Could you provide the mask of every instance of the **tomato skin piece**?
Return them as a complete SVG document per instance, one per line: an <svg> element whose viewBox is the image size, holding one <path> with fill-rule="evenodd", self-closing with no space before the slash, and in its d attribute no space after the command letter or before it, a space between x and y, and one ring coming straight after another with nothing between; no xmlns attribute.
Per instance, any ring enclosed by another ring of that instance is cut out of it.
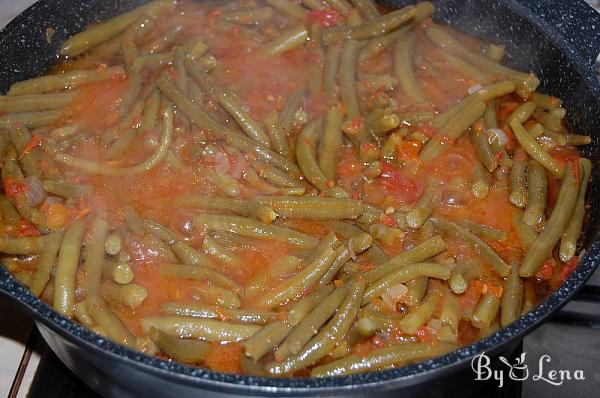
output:
<svg viewBox="0 0 600 398"><path fill-rule="evenodd" d="M27 184L19 182L9 178L4 179L4 189L6 196L10 198L14 198L18 196L27 192L29 188Z"/></svg>
<svg viewBox="0 0 600 398"><path fill-rule="evenodd" d="M536 277L537 277L544 280L549 280L552 276L553 270L553 266L551 261L550 260L546 260L542 265L538 271L537 270Z"/></svg>

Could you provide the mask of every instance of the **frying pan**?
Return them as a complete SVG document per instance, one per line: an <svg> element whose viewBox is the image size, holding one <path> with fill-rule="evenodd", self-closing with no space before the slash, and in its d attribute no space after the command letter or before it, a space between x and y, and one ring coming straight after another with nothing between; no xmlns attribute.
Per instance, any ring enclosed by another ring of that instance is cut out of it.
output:
<svg viewBox="0 0 600 398"><path fill-rule="evenodd" d="M78 377L103 396L136 397L145 394L153 397L318 396L353 396L371 394L382 396L416 396L441 397L467 393L477 387L473 374L467 371L473 356L484 351L492 354L512 350L524 336L562 307L584 284L600 260L600 151L600 86L594 72L594 62L600 50L600 17L583 0L522 0L440 0L435 2L438 8L435 17L473 35L508 45L507 62L515 67L536 73L542 81L542 91L561 97L568 111L568 122L575 132L590 134L594 143L583 150L595 165L590 190L590 213L582 243L585 253L579 265L562 286L538 307L511 325L484 339L445 356L402 368L345 377L314 379L303 378L287 379L258 378L220 373L178 364L141 354L107 340L58 314L31 294L0 266L0 294L32 316L49 346ZM109 18L144 2L140 0L41 0L18 17L0 32L0 92L6 92L12 83L39 75L58 60L56 50L62 41L91 23ZM394 8L403 5L404 1L387 1ZM54 36L48 36L48 28L54 29Z"/></svg>

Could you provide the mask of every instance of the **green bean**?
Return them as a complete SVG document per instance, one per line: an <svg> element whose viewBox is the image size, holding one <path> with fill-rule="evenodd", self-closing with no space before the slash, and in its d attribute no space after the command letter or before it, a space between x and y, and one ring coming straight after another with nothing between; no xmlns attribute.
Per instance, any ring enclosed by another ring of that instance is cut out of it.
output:
<svg viewBox="0 0 600 398"><path fill-rule="evenodd" d="M325 118L324 127L319 146L318 157L319 167L327 179L334 181L336 177L336 172L341 154L343 143L343 138L341 129L343 120L343 113L339 106L332 106L329 110Z"/></svg>
<svg viewBox="0 0 600 398"><path fill-rule="evenodd" d="M341 56L341 47L336 45L327 46L324 65L322 83L322 87L323 91L330 102L336 101L338 97L337 88L337 74L339 67Z"/></svg>
<svg viewBox="0 0 600 398"><path fill-rule="evenodd" d="M309 264L303 269L292 277L284 282L274 290L268 292L257 300L256 305L261 308L266 307L271 308L292 299L300 294L306 289L317 283L331 265L335 259L335 253L333 249L329 247L324 250Z"/></svg>
<svg viewBox="0 0 600 398"><path fill-rule="evenodd" d="M27 177L34 176L38 178L42 178L40 167L40 148L38 147L31 148L27 151L27 147L30 143L32 139L32 135L26 127L22 125L15 124L8 127L8 130L10 138L17 151L20 155L19 160Z"/></svg>
<svg viewBox="0 0 600 398"><path fill-rule="evenodd" d="M428 278L419 278L407 282L406 286L408 290L402 299L408 306L416 305L421 302L423 298L424 298L428 288Z"/></svg>
<svg viewBox="0 0 600 398"><path fill-rule="evenodd" d="M329 7L334 9L344 15L351 11L352 7L352 5L346 0L325 0L325 2Z"/></svg>
<svg viewBox="0 0 600 398"><path fill-rule="evenodd" d="M113 57L119 53L128 44L132 44L136 45L144 41L148 36L156 27L157 23L156 14L152 15L142 15L121 34L115 38L99 45L92 49L93 55L99 59L108 59Z"/></svg>
<svg viewBox="0 0 600 398"><path fill-rule="evenodd" d="M544 127L545 129L553 131L561 131L562 127L562 119L559 117L551 113L542 111L540 110L536 110L533 115Z"/></svg>
<svg viewBox="0 0 600 398"><path fill-rule="evenodd" d="M400 239L405 235L404 231L397 228L389 227L380 223L376 223L367 227L368 231L374 238L388 246L394 245Z"/></svg>
<svg viewBox="0 0 600 398"><path fill-rule="evenodd" d="M133 60L131 68L134 73L141 73L147 70L156 70L161 68L173 62L173 54L169 52L165 53L159 53L142 55Z"/></svg>
<svg viewBox="0 0 600 398"><path fill-rule="evenodd" d="M482 101L476 101L471 104L469 104L456 116L448 121L448 124L441 128L432 139L428 142L419 155L419 158L424 162L429 162L438 157L445 149L459 138L462 134L465 131L480 118L482 117L486 107Z"/></svg>
<svg viewBox="0 0 600 398"><path fill-rule="evenodd" d="M279 115L279 119L282 127L285 133L289 133L292 127L294 120L295 114L303 107L304 101L304 91L300 90L293 93L288 100L284 108Z"/></svg>
<svg viewBox="0 0 600 398"><path fill-rule="evenodd" d="M453 236L469 244L478 254L487 263L501 276L503 277L507 275L510 268L500 257L496 252L492 249L482 240L470 232L464 229L455 223L438 219L432 221L437 229L441 230L448 235Z"/></svg>
<svg viewBox="0 0 600 398"><path fill-rule="evenodd" d="M272 111L266 118L265 123L267 127L267 131L274 150L276 152L282 156L289 159L294 159L294 155L289 144L288 139L287 132L283 128L276 112Z"/></svg>
<svg viewBox="0 0 600 398"><path fill-rule="evenodd" d="M363 202L352 199L342 198L303 197L281 196L265 196L257 198L258 202L273 208L278 215L284 218L295 218L325 220L344 219L355 219L363 213Z"/></svg>
<svg viewBox="0 0 600 398"><path fill-rule="evenodd" d="M417 229L421 227L427 220L439 203L441 198L441 191L436 187L431 187L431 186L426 189L424 193L408 214L407 212L406 219L407 223L410 228Z"/></svg>
<svg viewBox="0 0 600 398"><path fill-rule="evenodd" d="M545 218L545 212L547 204L548 188L548 183L546 173L544 169L539 163L534 160L530 160L527 169L527 205L524 212L523 219L527 224L534 226L540 224Z"/></svg>
<svg viewBox="0 0 600 398"><path fill-rule="evenodd" d="M576 177L573 166L570 162L565 168L565 172L554 208L544 228L529 248L521 265L519 271L520 277L530 277L534 275L547 257L551 255L552 249L564 232L574 212L577 202L577 197L579 189L579 182Z"/></svg>
<svg viewBox="0 0 600 398"><path fill-rule="evenodd" d="M362 225L370 225L379 222L384 214L384 210L370 205L364 205L362 214L357 220L358 223Z"/></svg>
<svg viewBox="0 0 600 398"><path fill-rule="evenodd" d="M508 237L506 232L486 225L474 222L467 220L461 220L458 224L463 228L473 234L483 239L487 239L499 241L504 241Z"/></svg>
<svg viewBox="0 0 600 398"><path fill-rule="evenodd" d="M438 292L433 290L430 289L423 301L417 306L412 307L400 322L399 325L402 331L408 334L415 334L419 328L428 322L438 307L441 298Z"/></svg>
<svg viewBox="0 0 600 398"><path fill-rule="evenodd" d="M509 180L510 189L509 200L512 204L520 208L525 208L528 199L526 171L527 167L526 156L523 150L518 149L513 156L513 165L510 173Z"/></svg>
<svg viewBox="0 0 600 398"><path fill-rule="evenodd" d="M565 138L566 138L566 145L576 146L580 146L589 145L592 141L591 137L587 135L586 135L567 134Z"/></svg>
<svg viewBox="0 0 600 398"><path fill-rule="evenodd" d="M208 235L204 237L203 247L202 245L203 250L211 256L227 266L228 267L235 267L233 268L241 267L243 262L237 255L221 245L209 236Z"/></svg>
<svg viewBox="0 0 600 398"><path fill-rule="evenodd" d="M450 35L447 31L437 26L433 26L426 29L427 37L439 46L444 47L477 66L488 72L502 75L514 82L518 87L518 92L522 97L535 91L540 83L539 79L533 74L528 74L511 69L500 64L488 58L481 54L473 52L464 46Z"/></svg>
<svg viewBox="0 0 600 398"><path fill-rule="evenodd" d="M264 56L273 56L281 54L299 47L305 43L309 36L308 31L304 26L299 25L284 32L274 40L262 46L260 53Z"/></svg>
<svg viewBox="0 0 600 398"><path fill-rule="evenodd" d="M241 151L249 152L269 163L289 173L295 177L301 177L301 172L297 165L288 159L271 150L267 147L254 140L245 137L239 134L223 133L223 138L226 144Z"/></svg>
<svg viewBox="0 0 600 398"><path fill-rule="evenodd" d="M121 261L109 260L104 262L103 267L103 273L107 275L111 280L119 284L124 285L131 283L134 279L134 275L128 263Z"/></svg>
<svg viewBox="0 0 600 398"><path fill-rule="evenodd" d="M114 301L124 305L132 309L135 309L140 306L147 297L147 290L141 285L133 283L123 285L111 282L107 282L103 287L103 295L104 295Z"/></svg>
<svg viewBox="0 0 600 398"><path fill-rule="evenodd" d="M268 239L290 244L295 247L303 249L309 249L315 247L318 243L317 239L299 232L290 229L265 224L241 217L203 214L195 218L195 224L197 227L204 228L215 231L226 231L246 237Z"/></svg>
<svg viewBox="0 0 600 398"><path fill-rule="evenodd" d="M332 317L344 299L347 293L347 288L338 288L323 298L321 302L307 315L296 325L284 341L280 345L275 354L276 360L282 360L287 358L292 354L297 354L311 338L318 333L319 329Z"/></svg>
<svg viewBox="0 0 600 398"><path fill-rule="evenodd" d="M381 15L378 10L376 5L370 0L350 0L351 2L360 12L367 20L371 20Z"/></svg>
<svg viewBox="0 0 600 398"><path fill-rule="evenodd" d="M456 266L452 272L448 281L448 284L453 292L457 294L461 294L466 291L471 281L476 278L482 275L483 271L481 264L477 261L467 261Z"/></svg>
<svg viewBox="0 0 600 398"><path fill-rule="evenodd" d="M91 194L93 187L89 185L73 184L48 180L43 181L43 186L46 191L54 195L60 196L66 198L76 198L74 199L85 197Z"/></svg>
<svg viewBox="0 0 600 398"><path fill-rule="evenodd" d="M481 329L488 329L495 318L499 310L501 301L500 298L490 291L487 291L480 299L473 313L472 322L475 326Z"/></svg>
<svg viewBox="0 0 600 398"><path fill-rule="evenodd" d="M509 117L507 121L509 124L515 121L519 123L524 124L532 115L537 106L536 102L530 101L524 103L517 108Z"/></svg>
<svg viewBox="0 0 600 398"><path fill-rule="evenodd" d="M446 290L441 298L441 306L439 319L441 320L443 326L449 326L451 329L453 335L457 335L458 331L458 326L461 319L460 309L459 304L458 298L450 292Z"/></svg>
<svg viewBox="0 0 600 398"><path fill-rule="evenodd" d="M302 260L298 257L285 255L276 260L268 270L266 269L253 275L251 279L246 284L244 292L245 297L254 297L260 293L264 293L269 287L269 281L274 278L280 279L296 273L299 271Z"/></svg>
<svg viewBox="0 0 600 398"><path fill-rule="evenodd" d="M241 309L223 308L197 303L189 303L167 302L161 305L161 312L166 315L174 315L210 319L224 321L233 321L237 323L247 323L261 325L267 325L274 316L275 318L276 313L263 311L249 311Z"/></svg>
<svg viewBox="0 0 600 398"><path fill-rule="evenodd" d="M360 51L358 58L358 63L364 63L372 58L388 49L396 40L400 35L405 34L406 28L401 28L384 35L378 36L370 40Z"/></svg>
<svg viewBox="0 0 600 398"><path fill-rule="evenodd" d="M188 206L199 207L208 210L223 212L230 212L241 216L252 217L257 219L265 223L269 223L276 219L277 215L272 208L255 202L238 199L219 198L219 200L207 197L184 197L177 200L177 203L184 206Z"/></svg>
<svg viewBox="0 0 600 398"><path fill-rule="evenodd" d="M405 251L394 257L385 263L365 273L362 277L369 283L373 283L378 280L395 271L400 270L409 264L422 262L446 250L446 245L442 238L437 235L433 237L409 250Z"/></svg>
<svg viewBox="0 0 600 398"><path fill-rule="evenodd" d="M236 179L230 176L229 174L212 169L202 167L197 169L198 173L203 177L207 179L215 186L218 191L222 193L226 196L231 198L235 198L240 196L242 190L241 186Z"/></svg>
<svg viewBox="0 0 600 398"><path fill-rule="evenodd" d="M135 106L128 112L124 115L121 116L117 124L106 130L101 137L100 144L105 147L107 147L121 136L123 131L133 128L133 126L137 124L137 118L141 116L144 106L144 98L140 98L135 102ZM65 150L64 143L62 149ZM64 141L68 144L69 140Z"/></svg>
<svg viewBox="0 0 600 398"><path fill-rule="evenodd" d="M199 285L195 286L194 290L199 293L203 301L207 302L208 304L229 309L237 309L241 307L241 301L238 295L228 290L218 286L208 285Z"/></svg>
<svg viewBox="0 0 600 398"><path fill-rule="evenodd" d="M518 264L514 263L511 266L511 272L506 279L501 300L501 326L504 328L519 318L521 312L523 297L523 285L518 273Z"/></svg>
<svg viewBox="0 0 600 398"><path fill-rule="evenodd" d="M306 10L292 0L266 0L266 3L270 5L271 7L275 8L283 13L287 14L292 17L303 20L307 12Z"/></svg>
<svg viewBox="0 0 600 398"><path fill-rule="evenodd" d="M11 87L8 93L9 96L15 96L44 93L57 90L73 89L82 85L91 83L95 83L126 75L123 66L118 65L101 70L74 70L58 75L48 75L36 78L15 83Z"/></svg>
<svg viewBox="0 0 600 398"><path fill-rule="evenodd" d="M313 10L321 10L325 8L325 5L320 1L322 0L302 0L303 3L309 8Z"/></svg>
<svg viewBox="0 0 600 398"><path fill-rule="evenodd" d="M107 254L112 255L116 255L120 253L122 248L122 239L120 235L116 233L109 233L106 237L104 244L104 249Z"/></svg>
<svg viewBox="0 0 600 398"><path fill-rule="evenodd" d="M55 290L53 306L60 314L68 317L72 316L74 310L77 269L79 265L81 248L86 225L85 220L77 220L69 226L64 235L60 248L56 265L55 278Z"/></svg>
<svg viewBox="0 0 600 398"><path fill-rule="evenodd" d="M312 121L303 129L298 138L296 150L296 157L301 170L307 180L317 188L330 196L341 197L346 197L349 195L339 187L330 187L331 182L320 169L316 159L315 152L317 139L317 135L321 129L322 125L322 117Z"/></svg>
<svg viewBox="0 0 600 398"><path fill-rule="evenodd" d="M15 96L0 96L0 112L12 113L29 112L48 110L55 110L60 109L70 104L78 97L80 93L76 91L70 92L46 94L39 94Z"/></svg>
<svg viewBox="0 0 600 398"><path fill-rule="evenodd" d="M536 123L528 129L528 132L532 137L537 138L543 135L545 131L544 127L540 124L538 123Z"/></svg>
<svg viewBox="0 0 600 398"><path fill-rule="evenodd" d="M472 64L446 51L441 47L439 53L450 63L459 71L466 76L480 83L485 84L490 83L490 76L486 73Z"/></svg>
<svg viewBox="0 0 600 398"><path fill-rule="evenodd" d="M280 363L272 363L267 366L268 372L272 375L280 375L293 373L294 371L314 363L324 356L328 354L335 346L347 333L357 315L365 288L365 282L358 282L350 286L346 295L336 314L333 317L321 330L316 336L311 339L297 355L288 358Z"/></svg>
<svg viewBox="0 0 600 398"><path fill-rule="evenodd" d="M218 286L238 292L241 291L241 287L235 282L229 278L215 271L200 266L169 264L161 264L159 271L160 275L169 278L178 278L194 280L201 282L209 281Z"/></svg>
<svg viewBox="0 0 600 398"><path fill-rule="evenodd" d="M212 350L212 344L208 342L200 340L182 339L170 335L153 328L149 329L149 336L154 343L160 348L160 350L167 354L172 358L179 362L188 363L197 363L205 360Z"/></svg>
<svg viewBox="0 0 600 398"><path fill-rule="evenodd" d="M3 217L5 222L10 225L16 224L21 218L21 217L17 210L13 204L5 195L0 196L1 209L1 213ZM3 245L0 239L0 246Z"/></svg>
<svg viewBox="0 0 600 398"><path fill-rule="evenodd" d="M471 191L474 197L480 199L485 198L488 194L490 190L492 184L491 177L490 173L484 167L480 162L475 164L473 180L471 186Z"/></svg>
<svg viewBox="0 0 600 398"><path fill-rule="evenodd" d="M104 330L109 338L114 341L132 348L135 346L135 338L114 313L110 309L104 300L98 296L91 296L86 298L84 302L89 314L96 324L103 330Z"/></svg>
<svg viewBox="0 0 600 398"><path fill-rule="evenodd" d="M519 209L514 209L512 217L512 221L521 243L524 248L528 249L535 240L537 236L536 231L529 225L523 221L523 212Z"/></svg>
<svg viewBox="0 0 600 398"><path fill-rule="evenodd" d="M82 159L62 153L55 154L55 160L71 167L78 168L93 174L110 175L133 175L142 173L152 169L163 160L167 153L172 142L174 126L173 125L173 111L171 105L165 109L163 116L163 134L160 142L155 152L148 158L144 161L135 165L126 167L115 167L108 165Z"/></svg>
<svg viewBox="0 0 600 398"><path fill-rule="evenodd" d="M84 326L92 330L95 326L93 319L90 316L84 301L75 304L74 315L75 319Z"/></svg>
<svg viewBox="0 0 600 398"><path fill-rule="evenodd" d="M245 355L257 361L270 351L279 345L291 331L291 326L287 325L282 321L276 321L265 326L257 332L244 343L245 349Z"/></svg>
<svg viewBox="0 0 600 398"><path fill-rule="evenodd" d="M397 270L385 275L381 278L373 282L368 288L363 299L363 305L367 304L374 298L379 296L391 287L400 283L404 283L414 279L428 277L445 280L449 279L451 271L448 266L435 263L412 263L402 266Z"/></svg>
<svg viewBox="0 0 600 398"><path fill-rule="evenodd" d="M555 177L560 178L564 173L564 167L560 164L539 145L533 137L531 137L521 124L515 121L509 124L519 143L528 154L551 173Z"/></svg>
<svg viewBox="0 0 600 398"><path fill-rule="evenodd" d="M352 258L370 248L373 242L372 237L366 233L354 238L349 239L346 245L341 246L336 249L335 255L335 259L330 267L318 282L318 285L323 286L331 282L343 266Z"/></svg>
<svg viewBox="0 0 600 398"><path fill-rule="evenodd" d="M100 288L103 266L105 259L105 253L104 246L108 232L108 223L102 219L99 218L92 220L90 237L83 251L83 269L85 273L85 281L81 286L85 293L86 297L98 294Z"/></svg>
<svg viewBox="0 0 600 398"><path fill-rule="evenodd" d="M210 131L215 132L223 131L225 129L208 114L195 105L180 92L176 86L165 78L161 76L156 83L162 93L167 97L195 124L199 127L207 129ZM186 69L189 73L188 64L186 61Z"/></svg>
<svg viewBox="0 0 600 398"><path fill-rule="evenodd" d="M344 42L340 57L338 75L338 80L340 88L340 96L347 114L347 119L352 120L360 116L360 108L357 95L356 84L357 65L358 53L360 51L361 45L359 41L350 39ZM364 141L364 139L359 140Z"/></svg>
<svg viewBox="0 0 600 398"><path fill-rule="evenodd" d="M143 111L142 120L138 130L142 134L147 132L153 130L156 124L158 114L160 105L161 98L161 94L159 90L154 89L149 96L149 98L145 104Z"/></svg>
<svg viewBox="0 0 600 398"><path fill-rule="evenodd" d="M180 261L179 255L176 255L169 245L164 242L154 235L149 233L142 233L142 245L152 250L156 253L158 258L162 260L167 262L176 263Z"/></svg>
<svg viewBox="0 0 600 398"><path fill-rule="evenodd" d="M381 36L398 28L414 18L416 14L416 10L414 6L409 6L396 10L369 20L363 24L356 26L349 25L333 28L326 32L323 37L325 44L329 44L339 37L344 38L350 38L356 40L366 40Z"/></svg>
<svg viewBox="0 0 600 398"><path fill-rule="evenodd" d="M291 326L295 326L300 323L303 319L333 291L334 287L330 284L326 284L311 294L305 297L293 305L288 312L287 321Z"/></svg>
<svg viewBox="0 0 600 398"><path fill-rule="evenodd" d="M171 249L182 263L186 265L209 267L213 264L211 260L207 255L201 253L197 250L192 247L189 243L182 241L176 241L171 247Z"/></svg>
<svg viewBox="0 0 600 398"><path fill-rule="evenodd" d="M388 368L398 364L409 362L422 360L442 355L454 350L458 347L452 344L442 343L431 344L424 342L405 342L399 344L384 348L374 350L364 357L357 355L351 355L333 362L313 368L311 375L313 377L324 377L348 375Z"/></svg>
<svg viewBox="0 0 600 398"><path fill-rule="evenodd" d="M151 54L158 53L164 51L170 47L172 43L176 40L178 36L182 34L184 30L184 26L180 25L176 25L171 27L160 36L152 41L146 44L139 49L142 54Z"/></svg>
<svg viewBox="0 0 600 398"><path fill-rule="evenodd" d="M9 114L0 116L0 129L6 129L14 125L20 125L27 128L37 128L49 125L57 121L61 117L61 113L58 111L51 110L49 111L33 112Z"/></svg>
<svg viewBox="0 0 600 398"><path fill-rule="evenodd" d="M33 277L33 279L29 287L32 293L36 296L40 296L47 285L54 267L59 249L64 235L64 231L59 230L51 233L47 238L38 260L37 267Z"/></svg>
<svg viewBox="0 0 600 398"><path fill-rule="evenodd" d="M573 213L563 234L561 241L559 253L561 261L566 262L570 260L575 254L577 246L577 243L581 234L583 222L585 215L585 198L588 185L591 174L592 164L587 158L582 158L578 161L579 173L581 176L577 201Z"/></svg>
<svg viewBox="0 0 600 398"><path fill-rule="evenodd" d="M403 92L412 102L419 104L427 102L425 95L416 78L413 65L414 57L415 37L409 32L399 36L394 47L394 58L395 72Z"/></svg>
<svg viewBox="0 0 600 398"><path fill-rule="evenodd" d="M548 95L537 92L533 92L532 95L531 100L535 102L539 107L547 110L551 110L561 106L563 102L558 98Z"/></svg>
<svg viewBox="0 0 600 398"><path fill-rule="evenodd" d="M473 142L477 156L482 165L491 173L495 171L498 166L498 161L492 148L488 140L486 132L478 132L473 129L471 132L471 141Z"/></svg>
<svg viewBox="0 0 600 398"><path fill-rule="evenodd" d="M442 128L451 120L460 114L475 102L480 101L486 102L513 92L515 91L515 85L512 81L507 80L501 82L485 86L481 89L467 97L440 115L434 120L433 126L437 128ZM493 128L497 127L497 122L492 125L488 124L489 121L486 117L486 124L488 128ZM495 111L494 113L494 120L495 118Z"/></svg>
<svg viewBox="0 0 600 398"><path fill-rule="evenodd" d="M124 31L139 18L145 14L158 15L173 8L174 2L159 0L134 9L100 24L95 25L67 39L61 46L59 50L60 54L66 56L73 57L81 54L93 47L114 37Z"/></svg>
<svg viewBox="0 0 600 398"><path fill-rule="evenodd" d="M219 17L226 21L231 22L242 24L248 24L252 25L258 23L266 21L272 18L274 14L272 7L260 7L262 8L257 8L245 10L229 12L221 14Z"/></svg>
<svg viewBox="0 0 600 398"><path fill-rule="evenodd" d="M302 187L302 183L284 171L268 163L261 160L254 160L251 164L254 169L258 174L258 175L269 183L277 187L290 188L295 188Z"/></svg>
<svg viewBox="0 0 600 398"><path fill-rule="evenodd" d="M173 336L184 338L200 338L208 341L217 342L233 342L247 339L256 333L261 328L260 326L244 324L235 324L198 318L193 318L178 316L165 316L163 317L147 317L140 320L144 332L147 333L153 328Z"/></svg>

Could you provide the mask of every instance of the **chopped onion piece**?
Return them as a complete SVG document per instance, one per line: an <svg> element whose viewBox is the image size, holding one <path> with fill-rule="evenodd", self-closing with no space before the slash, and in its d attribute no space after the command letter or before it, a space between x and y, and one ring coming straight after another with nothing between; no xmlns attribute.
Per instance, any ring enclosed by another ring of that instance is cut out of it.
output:
<svg viewBox="0 0 600 398"><path fill-rule="evenodd" d="M428 323L427 326L426 326L430 333L434 334L434 335L438 333L438 332L442 326L442 322L441 320L436 318L432 318Z"/></svg>
<svg viewBox="0 0 600 398"><path fill-rule="evenodd" d="M468 94L471 95L477 92L483 88L481 84L475 84L467 89Z"/></svg>
<svg viewBox="0 0 600 398"><path fill-rule="evenodd" d="M29 187L26 194L29 204L33 207L37 207L43 202L46 197L46 193L40 180L37 177L34 176L25 178L23 182Z"/></svg>
<svg viewBox="0 0 600 398"><path fill-rule="evenodd" d="M490 144L497 141L499 145L503 146L507 144L508 142L508 138L505 132L500 129L496 128L491 128L488 130L489 134L489 142Z"/></svg>
<svg viewBox="0 0 600 398"><path fill-rule="evenodd" d="M388 294L392 297L396 299L402 298L407 292L408 294L408 289L404 284L400 283L389 288L386 292Z"/></svg>
<svg viewBox="0 0 600 398"><path fill-rule="evenodd" d="M382 301L390 308L394 310L396 310L396 308L397 300L390 296L388 293L385 292L381 294Z"/></svg>

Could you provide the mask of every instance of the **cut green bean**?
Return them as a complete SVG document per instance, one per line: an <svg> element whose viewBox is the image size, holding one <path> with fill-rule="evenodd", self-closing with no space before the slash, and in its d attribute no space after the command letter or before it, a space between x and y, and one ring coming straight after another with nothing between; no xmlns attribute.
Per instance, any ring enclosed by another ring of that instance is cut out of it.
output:
<svg viewBox="0 0 600 398"><path fill-rule="evenodd" d="M403 92L413 102L419 104L427 102L425 95L416 78L413 65L414 59L414 55L415 39L413 35L408 32L399 36L394 47L394 58L395 72Z"/></svg>
<svg viewBox="0 0 600 398"><path fill-rule="evenodd" d="M334 106L329 109L324 121L324 127L318 150L318 161L320 169L328 180L334 181L336 177L336 172L341 154L343 143L342 127L343 117L343 113L339 106Z"/></svg>
<svg viewBox="0 0 600 398"><path fill-rule="evenodd" d="M519 143L528 154L551 173L554 177L561 178L564 172L564 167L559 163L541 147L533 137L532 138L522 125L516 121L509 124Z"/></svg>
<svg viewBox="0 0 600 398"><path fill-rule="evenodd" d="M577 200L575 208L562 237L561 236L561 241L559 253L561 261L566 262L570 260L575 255L578 241L581 234L584 219L586 210L585 207L585 198L588 185L591 174L592 166L591 161L585 158L579 160L578 168L581 178Z"/></svg>
<svg viewBox="0 0 600 398"><path fill-rule="evenodd" d="M132 309L135 309L141 305L147 297L148 293L144 287L138 284L132 283L124 285L110 282L103 286L103 295L104 295L114 301L124 305Z"/></svg>
<svg viewBox="0 0 600 398"><path fill-rule="evenodd" d="M162 351L177 361L185 363L197 363L205 360L212 350L212 344L206 341L191 339L181 339L170 335L154 328L149 329L149 337L160 349Z"/></svg>
<svg viewBox="0 0 600 398"><path fill-rule="evenodd" d="M527 169L527 205L524 212L523 221L532 226L537 225L544 221L548 194L548 183L545 169L534 160L530 160Z"/></svg>
<svg viewBox="0 0 600 398"><path fill-rule="evenodd" d="M215 271L202 267L189 265L167 264L160 265L159 273L163 276L170 278L181 278L195 280L201 282L209 281L214 284L236 292L241 291L241 287L235 282L229 278Z"/></svg>
<svg viewBox="0 0 600 398"><path fill-rule="evenodd" d="M229 323L198 318L193 318L178 316L166 316L162 317L150 317L142 318L140 321L145 333L149 332L152 327L169 335L184 338L200 338L208 341L217 342L234 342L247 339L256 333L262 327L254 325Z"/></svg>
<svg viewBox="0 0 600 398"><path fill-rule="evenodd" d="M268 324L258 331L244 343L245 349L245 355L257 361L280 344L290 332L292 328L284 323L283 321L275 321L275 322Z"/></svg>
<svg viewBox="0 0 600 398"><path fill-rule="evenodd" d="M301 46L305 43L309 36L308 31L304 26L298 24L298 26L290 29L284 32L278 37L272 41L264 45L260 50L262 55L267 56L273 56L281 54Z"/></svg>
<svg viewBox="0 0 600 398"><path fill-rule="evenodd" d="M568 163L565 169L564 175L553 211L544 228L531 245L524 258L519 270L520 277L531 277L536 273L542 264L551 254L552 249L564 232L574 212L577 202L577 197L579 189L579 182L576 177L572 164Z"/></svg>
<svg viewBox="0 0 600 398"><path fill-rule="evenodd" d="M127 346L131 348L135 347L135 338L114 313L110 309L104 300L98 296L89 296L84 302L89 314L96 324L104 331L110 339L116 342Z"/></svg>
<svg viewBox="0 0 600 398"><path fill-rule="evenodd" d="M79 266L81 247L86 226L85 220L79 220L72 223L65 232L61 245L56 265L55 280L55 290L53 306L60 314L68 317L72 316L74 310L77 270Z"/></svg>
<svg viewBox="0 0 600 398"><path fill-rule="evenodd" d="M161 305L161 312L165 315L174 315L210 319L224 321L233 321L237 323L246 323L260 325L266 325L275 317L276 313L264 311L251 311L240 309L224 308L197 303L189 303L167 302Z"/></svg>
<svg viewBox="0 0 600 398"><path fill-rule="evenodd" d="M240 199L231 199L219 198L219 200L215 200L214 198L202 197L184 197L177 201L180 205L198 207L208 210L223 212L230 212L242 216L253 217L265 223L270 223L278 216L271 207L265 206L252 201L247 201Z"/></svg>
<svg viewBox="0 0 600 398"><path fill-rule="evenodd" d="M509 201L514 205L520 208L525 208L528 199L526 169L527 170L526 154L521 150L517 150L513 157L513 165L510 173L509 180L510 193L509 194Z"/></svg>
<svg viewBox="0 0 600 398"><path fill-rule="evenodd" d="M521 312L523 297L523 285L518 273L518 264L511 264L511 272L507 278L503 291L501 301L501 326L505 327L507 326L519 318Z"/></svg>
<svg viewBox="0 0 600 398"><path fill-rule="evenodd" d="M344 198L299 197L289 196L264 196L257 198L258 202L271 207L280 217L287 218L294 218L324 220L349 219L355 219L363 213L363 205L361 201Z"/></svg>
<svg viewBox="0 0 600 398"><path fill-rule="evenodd" d="M417 229L421 227L427 220L439 203L441 198L441 191L436 187L428 187L422 196L409 213L407 213L406 218L407 223L410 228Z"/></svg>
<svg viewBox="0 0 600 398"><path fill-rule="evenodd" d="M30 289L33 294L37 296L41 295L47 285L55 265L58 252L60 248L64 233L64 231L60 230L51 233L48 237L39 258L36 270L33 276L33 279L30 285Z"/></svg>
<svg viewBox="0 0 600 398"><path fill-rule="evenodd" d="M89 239L83 251L83 269L85 273L85 281L82 286L86 296L98 295L100 288L103 266L105 259L105 252L104 247L108 231L108 223L102 219L98 218L91 222L91 231Z"/></svg>

